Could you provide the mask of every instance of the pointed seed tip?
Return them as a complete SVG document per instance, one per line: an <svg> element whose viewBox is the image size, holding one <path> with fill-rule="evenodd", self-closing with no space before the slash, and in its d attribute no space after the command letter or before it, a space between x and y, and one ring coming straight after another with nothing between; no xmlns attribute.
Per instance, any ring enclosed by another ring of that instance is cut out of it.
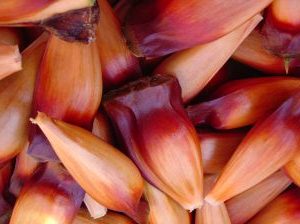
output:
<svg viewBox="0 0 300 224"><path fill-rule="evenodd" d="M199 209L203 206L203 202L201 200L199 203L188 206L184 206L185 209L190 213L192 213L194 210Z"/></svg>
<svg viewBox="0 0 300 224"><path fill-rule="evenodd" d="M261 13L258 14L254 17L258 20L256 21L262 21L264 18Z"/></svg>
<svg viewBox="0 0 300 224"><path fill-rule="evenodd" d="M219 205L223 202L220 202L216 200L212 197L209 195L208 195L204 198L204 202L205 201L210 204L213 205Z"/></svg>
<svg viewBox="0 0 300 224"><path fill-rule="evenodd" d="M32 124L37 124L37 122L35 118L31 118L29 119Z"/></svg>
<svg viewBox="0 0 300 224"><path fill-rule="evenodd" d="M287 58L284 58L284 66L286 74L287 76L289 72L290 61L290 58L289 57L285 57Z"/></svg>
<svg viewBox="0 0 300 224"><path fill-rule="evenodd" d="M45 113L38 111L36 117L34 118L30 118L30 121L34 124L39 125L39 122L44 119L48 117L47 116Z"/></svg>

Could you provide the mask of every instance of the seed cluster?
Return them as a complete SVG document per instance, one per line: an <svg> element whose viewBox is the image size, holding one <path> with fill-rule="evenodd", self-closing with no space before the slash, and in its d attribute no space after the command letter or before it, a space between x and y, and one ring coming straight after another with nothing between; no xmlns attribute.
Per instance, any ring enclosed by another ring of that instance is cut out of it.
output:
<svg viewBox="0 0 300 224"><path fill-rule="evenodd" d="M0 0L0 224L252 224L291 224L300 223L300 15L300 2L295 0L66 0Z"/></svg>

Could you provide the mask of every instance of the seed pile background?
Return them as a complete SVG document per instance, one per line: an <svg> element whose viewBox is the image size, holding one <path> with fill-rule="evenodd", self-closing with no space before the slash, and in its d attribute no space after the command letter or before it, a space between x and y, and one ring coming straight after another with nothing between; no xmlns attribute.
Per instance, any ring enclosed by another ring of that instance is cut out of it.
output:
<svg viewBox="0 0 300 224"><path fill-rule="evenodd" d="M116 0L2 0L0 4L0 224L231 224L292 224L300 222L300 0Z"/></svg>

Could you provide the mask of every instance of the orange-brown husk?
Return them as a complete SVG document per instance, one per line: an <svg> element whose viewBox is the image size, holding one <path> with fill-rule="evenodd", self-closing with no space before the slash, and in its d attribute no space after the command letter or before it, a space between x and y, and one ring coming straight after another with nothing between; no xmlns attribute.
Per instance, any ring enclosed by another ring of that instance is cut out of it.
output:
<svg viewBox="0 0 300 224"><path fill-rule="evenodd" d="M293 73L295 65L299 59L290 59L288 68L286 67L284 58L277 55L266 49L263 44L264 37L259 30L254 30L242 43L238 48L233 55L233 59L234 59L242 63L268 74L278 74Z"/></svg>
<svg viewBox="0 0 300 224"><path fill-rule="evenodd" d="M113 10L107 1L108 0L98 0L100 7L100 12L101 18L99 21L97 29L97 45L102 66L103 82L105 89L110 89L114 88L123 84L127 81L137 78L141 73L138 59L131 53L127 46L121 30L121 26L119 21L116 17Z"/></svg>
<svg viewBox="0 0 300 224"><path fill-rule="evenodd" d="M245 223L257 213L270 202L273 200L281 193L291 184L291 180L286 176L284 172L278 171L259 183L248 190L236 196L229 200L225 202L232 224L241 224Z"/></svg>
<svg viewBox="0 0 300 224"><path fill-rule="evenodd" d="M229 82L217 90L213 97L216 99L187 107L187 111L190 118L194 124L207 124L219 129L230 129L237 128L253 124L254 123L271 113L283 102L297 90L300 88L300 79L289 77L267 77L263 78L255 78L238 80Z"/></svg>
<svg viewBox="0 0 300 224"><path fill-rule="evenodd" d="M226 207L223 202L222 203L218 205L214 205L204 200L204 205L200 208L196 210L195 215L195 224L230 224L230 221ZM204 195L206 196L207 194L212 188L218 176L219 175L205 175L204 178Z"/></svg>
<svg viewBox="0 0 300 224"><path fill-rule="evenodd" d="M257 123L250 131L243 140L223 170L214 187L205 199L211 202L223 202L242 192L247 190L266 178L290 161L300 146L300 137L298 134L300 126L300 114L299 110L300 102L300 94L299 92L287 100L273 113L265 119Z"/></svg>
<svg viewBox="0 0 300 224"><path fill-rule="evenodd" d="M299 14L300 6L300 2L296 0L274 0L266 12L266 18L263 24L262 31L264 38L264 46L275 54L287 59L300 56L300 18Z"/></svg>
<svg viewBox="0 0 300 224"><path fill-rule="evenodd" d="M72 223L77 211L80 207L84 194L84 193L80 187L64 169L60 164L52 164L48 163L40 168L22 190L15 204L10 222L12 224L17 224L30 223L34 224L47 223L56 223L67 224Z"/></svg>
<svg viewBox="0 0 300 224"><path fill-rule="evenodd" d="M34 98L34 110L44 112L55 118L63 120L77 125L86 127L90 125L94 117L99 106L102 94L101 66L97 54L97 49L95 43L88 44L76 43L69 43L58 38L52 35L49 40L47 46L46 51L41 64L37 81Z"/></svg>
<svg viewBox="0 0 300 224"><path fill-rule="evenodd" d="M121 142L146 179L152 184L172 198L186 209L192 210L201 206L202 202L202 170L200 145L196 131L183 109L179 84L175 77L164 75L157 75L150 77L146 77L134 82L128 84L120 89L109 92L105 97L104 104L104 108L111 119Z"/></svg>
<svg viewBox="0 0 300 224"><path fill-rule="evenodd" d="M187 211L171 198L147 182L145 185L145 189L144 194L147 201L149 205L149 213L147 223L152 224L162 224L166 223L179 224L188 224L190 223L190 219L188 211Z"/></svg>
<svg viewBox="0 0 300 224"><path fill-rule="evenodd" d="M299 188L294 188L287 191L279 196L274 200L271 202L263 209L251 220L247 223L250 224L267 224L290 223L299 223L300 221L300 193Z"/></svg>
<svg viewBox="0 0 300 224"><path fill-rule="evenodd" d="M36 76L42 55L44 51L47 39L47 35L45 34L38 39L23 52L23 70L0 81L0 127L1 125L0 136L1 147L0 163L7 161L17 155L24 147L28 139L28 134L29 118L30 114L35 81Z"/></svg>
<svg viewBox="0 0 300 224"><path fill-rule="evenodd" d="M224 204L224 203L217 205L210 204L209 202L205 201L204 200L204 204L202 208L196 210L195 220L195 224L231 224L231 222L225 205Z"/></svg>
<svg viewBox="0 0 300 224"><path fill-rule="evenodd" d="M41 63L34 92L33 115L38 111L44 112L54 118L59 119L87 128L91 128L92 123L100 103L102 94L102 87L101 68L97 48L95 43L86 44L75 42L71 43L64 41L53 35L48 40L46 51ZM48 142L37 127L33 127L31 131L30 146L28 152L32 155L40 159L45 160L57 159Z"/></svg>
<svg viewBox="0 0 300 224"><path fill-rule="evenodd" d="M191 0L187 2L184 0L168 1L170 0L154 0L152 1L142 1L137 4L130 10L126 19L125 28L125 32L129 45L135 54L139 56L152 57L157 57L169 54L181 50L212 41L225 35L241 25L257 14L269 4L272 0L264 0L260 1L250 0L246 1L240 0L227 0L226 2L219 0L208 1L204 0Z"/></svg>
<svg viewBox="0 0 300 224"><path fill-rule="evenodd" d="M74 178L86 192L98 202L109 209L125 212L133 214L136 209L143 191L143 180L139 171L132 161L115 148L86 130L76 126L57 120L52 119L43 113L39 113L37 117L32 121L39 126L46 136L58 157Z"/></svg>
<svg viewBox="0 0 300 224"><path fill-rule="evenodd" d="M213 77L231 56L239 45L252 31L262 18L260 15L256 15L242 25L226 35L214 41L202 45L198 45L194 47L174 54L167 58L158 66L154 72L156 74L167 74L175 76L178 80L182 89L182 98L185 103L190 100L198 94ZM222 54L218 53L222 51Z"/></svg>

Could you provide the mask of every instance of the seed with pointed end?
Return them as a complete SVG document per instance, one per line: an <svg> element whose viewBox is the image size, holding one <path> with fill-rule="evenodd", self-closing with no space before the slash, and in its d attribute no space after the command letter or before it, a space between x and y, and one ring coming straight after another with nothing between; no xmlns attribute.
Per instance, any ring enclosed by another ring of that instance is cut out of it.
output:
<svg viewBox="0 0 300 224"><path fill-rule="evenodd" d="M281 193L291 184L291 180L281 171L278 171L259 183L248 190L238 195L227 201L226 200L226 205L232 224L244 224L270 202L273 200Z"/></svg>
<svg viewBox="0 0 300 224"><path fill-rule="evenodd" d="M300 153L298 152L297 152L290 162L289 162L284 166L284 170L289 177L293 180L294 184L297 184L295 185L300 186Z"/></svg>
<svg viewBox="0 0 300 224"><path fill-rule="evenodd" d="M45 1L27 0L10 0L8 1L1 1L0 6L0 25L28 24L33 24L46 19L54 15L72 10L78 9L91 6L94 4L94 0L79 0L75 1L71 0L49 0Z"/></svg>
<svg viewBox="0 0 300 224"><path fill-rule="evenodd" d="M53 223L68 224L72 223L74 217L82 201L84 193L78 185L60 164L51 164L50 163L40 168L35 174L30 181L25 185L20 194L15 205L11 219L10 224L29 224Z"/></svg>
<svg viewBox="0 0 300 224"><path fill-rule="evenodd" d="M214 41L185 50L172 55L162 62L157 68L154 73L157 74L167 74L176 76L182 89L183 102L189 101L199 93L231 56L240 43L249 35L262 18L260 15L252 17L252 18L244 24L226 35ZM218 53L222 51L222 54Z"/></svg>
<svg viewBox="0 0 300 224"><path fill-rule="evenodd" d="M101 8L102 19L98 25L97 42L102 65L103 77L104 85L106 89L110 89L113 87L119 86L126 81L139 77L141 72L138 59L131 53L127 46L121 30L120 22L119 22L110 6L108 4L106 0L98 0L99 4L101 5L100 10Z"/></svg>
<svg viewBox="0 0 300 224"><path fill-rule="evenodd" d="M290 224L299 223L300 221L300 192L299 188L294 188L290 190L277 197L276 199L271 202L252 219L248 224L279 224L283 223Z"/></svg>
<svg viewBox="0 0 300 224"><path fill-rule="evenodd" d="M110 129L107 119L103 113L97 113L93 123L93 128L92 133L98 137L109 143L113 142L112 141ZM99 203L88 194L85 194L84 201L85 204L92 218L96 219L104 216L107 212L107 208L102 205Z"/></svg>
<svg viewBox="0 0 300 224"><path fill-rule="evenodd" d="M300 79L287 77L270 77L266 78L256 78L239 80L230 82L219 88L214 95L214 99L210 101L190 106L187 109L188 115L194 124L208 124L218 129L231 129L246 126L254 123L265 116L269 114L273 111L296 90L300 89Z"/></svg>
<svg viewBox="0 0 300 224"><path fill-rule="evenodd" d="M31 111L32 97L34 89L35 78L42 55L44 51L47 39L46 33L37 40L23 52L23 70L0 81L0 143L1 141L0 150L0 163L7 161L17 155L22 149L26 143L28 138L28 134L29 116Z"/></svg>
<svg viewBox="0 0 300 224"><path fill-rule="evenodd" d="M226 207L223 203L219 205L213 205L206 201L204 201L204 204L202 208L196 210L195 223L196 224L231 224L230 219L228 215Z"/></svg>
<svg viewBox="0 0 300 224"><path fill-rule="evenodd" d="M112 91L105 96L104 107L112 121L121 141L133 160L140 169L145 178L152 184L175 200L186 209L192 210L201 206L202 202L202 172L200 146L197 134L192 124L188 119L182 105L180 87L175 77L164 75L158 75L150 77L146 77L134 82L128 84L120 89Z"/></svg>
<svg viewBox="0 0 300 224"><path fill-rule="evenodd" d="M246 38L238 48L233 55L234 59L242 63L269 74L285 74L286 70L284 64L284 59L279 56L274 54L266 49L263 45L263 40L264 36L257 30L255 30ZM294 61L298 59L292 59L289 66L291 71L289 73L293 72Z"/></svg>
<svg viewBox="0 0 300 224"><path fill-rule="evenodd" d="M300 18L299 14L300 6L300 2L296 0L274 0L266 12L266 19L263 24L262 31L264 38L264 44L267 49L271 51L275 54L280 56L284 58L299 57L300 53Z"/></svg>
<svg viewBox="0 0 300 224"><path fill-rule="evenodd" d="M84 201L85 204L89 212L91 217L95 219L100 218L106 215L107 211L107 208L102 205L92 198L89 194L85 194Z"/></svg>
<svg viewBox="0 0 300 224"><path fill-rule="evenodd" d="M34 94L33 111L41 111L46 113L52 117L87 128L90 128L100 103L102 94L102 88L101 67L98 55L97 48L95 43L88 44L78 43L77 42L71 43L62 40L57 37L52 35L47 44L47 48L41 64L37 80ZM31 136L29 154L44 161L53 160L58 159L45 138L37 127L33 127L31 131Z"/></svg>
<svg viewBox="0 0 300 224"><path fill-rule="evenodd" d="M9 188L9 192L13 194L13 195L17 197L25 183L31 178L36 170L40 164L36 159L27 154L29 143L27 142L21 152L17 155L16 160L15 167L11 179Z"/></svg>
<svg viewBox="0 0 300 224"><path fill-rule="evenodd" d="M272 114L262 121L257 123L250 131L243 140L223 170L214 187L205 200L212 202L222 202L250 188L266 178L290 161L300 146L300 138L299 134L300 124L300 91L287 100Z"/></svg>
<svg viewBox="0 0 300 224"><path fill-rule="evenodd" d="M92 133L103 140L110 144L114 143L113 142L113 138L112 129L108 120L108 119L104 113L98 112L95 117L93 124L93 126ZM88 209L92 217L96 218L100 218L106 214L107 210L104 206L99 203L86 193L84 200L84 202Z"/></svg>
<svg viewBox="0 0 300 224"><path fill-rule="evenodd" d="M102 93L101 66L97 54L97 49L95 44L69 43L58 38L52 35L48 42L46 51L42 61L36 86L35 97L35 107L34 109L48 113L55 118L60 119L85 127L89 127L99 106ZM76 87L76 91L74 93L74 87Z"/></svg>
<svg viewBox="0 0 300 224"><path fill-rule="evenodd" d="M76 216L72 224L137 224L129 218L121 214L109 211L105 216L99 219L92 219L86 211L82 209L79 212Z"/></svg>
<svg viewBox="0 0 300 224"><path fill-rule="evenodd" d="M265 48L264 43L264 36L257 28L246 38L233 55L233 58L238 61L249 66L268 74L296 74L299 66L299 58L294 58L288 57L284 58L278 55L277 55Z"/></svg>
<svg viewBox="0 0 300 224"><path fill-rule="evenodd" d="M145 185L145 192L144 190L145 197L149 205L150 212L149 213L148 222L146 223L153 224L163 224L167 223L178 224L189 224L190 222L190 218L188 212L185 210L177 203L172 199L156 188L147 182Z"/></svg>
<svg viewBox="0 0 300 224"><path fill-rule="evenodd" d="M242 131L220 132L216 132L201 130L197 130L200 141L202 156L204 173L208 174L209 173L216 173L220 172L232 155L239 144L242 140L246 133L245 131L241 130Z"/></svg>
<svg viewBox="0 0 300 224"><path fill-rule="evenodd" d="M137 78L141 73L138 59L134 57L128 48L122 33L120 23L116 17L113 10L107 1L108 0L98 0L100 7L100 12L101 18L98 24L97 31L97 44L102 67L103 81L105 89L111 89L115 87L119 86L123 84L127 81L131 79Z"/></svg>
<svg viewBox="0 0 300 224"><path fill-rule="evenodd" d="M227 0L226 2L219 0L208 1L204 0L190 0L188 3L184 0L161 0L145 1L139 3L130 10L127 17L125 27L125 32L130 46L135 54L139 56L153 57L157 57L192 47L198 44L202 44L219 38L230 32L244 23L267 6L272 0L264 0L260 1L250 0L246 1L242 0Z"/></svg>
<svg viewBox="0 0 300 224"><path fill-rule="evenodd" d="M93 126L92 133L95 135L108 143L113 144L112 128L109 123L108 119L103 112L98 112L95 117L93 124ZM84 200L84 202L90 214L93 218L99 218L103 216L107 213L107 208L106 208L95 200L90 195L86 194Z"/></svg>
<svg viewBox="0 0 300 224"><path fill-rule="evenodd" d="M107 208L119 211L134 212L143 190L143 180L136 166L124 155L112 146L83 129L67 123L49 118L44 113L39 113L34 122L40 127L47 137L56 153L62 162L74 178L84 189L92 197Z"/></svg>
<svg viewBox="0 0 300 224"><path fill-rule="evenodd" d="M195 219L195 224L230 224L230 220L227 211L226 206L222 203L218 205L214 205L204 200L204 205L200 208L196 210ZM204 195L206 195L212 188L216 180L218 175L205 175L204 180Z"/></svg>

